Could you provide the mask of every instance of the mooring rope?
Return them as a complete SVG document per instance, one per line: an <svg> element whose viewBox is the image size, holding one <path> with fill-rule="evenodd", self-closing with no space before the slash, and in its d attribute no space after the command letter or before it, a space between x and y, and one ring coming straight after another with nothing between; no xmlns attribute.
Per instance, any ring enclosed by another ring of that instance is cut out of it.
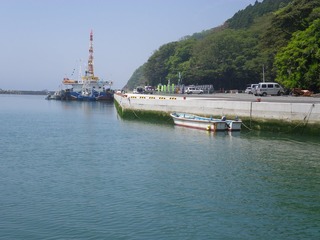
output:
<svg viewBox="0 0 320 240"><path fill-rule="evenodd" d="M139 119L140 119L133 109L132 110L133 114Z"/></svg>
<svg viewBox="0 0 320 240"><path fill-rule="evenodd" d="M299 123L294 127L292 128L294 129L302 125L303 123L305 127L307 125L312 112L314 105L315 107L314 103L313 103L310 108L308 112L303 119L303 121Z"/></svg>
<svg viewBox="0 0 320 240"><path fill-rule="evenodd" d="M314 103L313 103L310 108L308 114L305 116L304 121L305 121L303 130L301 131L303 132L308 123L313 109L315 105Z"/></svg>
<svg viewBox="0 0 320 240"><path fill-rule="evenodd" d="M242 125L250 131L254 130L250 128L242 122Z"/></svg>

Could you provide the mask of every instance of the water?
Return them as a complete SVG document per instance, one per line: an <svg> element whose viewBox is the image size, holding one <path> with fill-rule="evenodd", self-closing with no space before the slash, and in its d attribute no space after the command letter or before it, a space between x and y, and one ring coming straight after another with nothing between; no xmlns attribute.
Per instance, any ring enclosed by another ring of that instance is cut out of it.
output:
<svg viewBox="0 0 320 240"><path fill-rule="evenodd" d="M276 134L237 133L231 134L222 133L216 134L164 124L154 124L141 121L126 121L119 118L113 104L107 103L46 101L43 96L0 95L0 193L0 239L186 239L320 239L320 160L319 156L320 138Z"/></svg>

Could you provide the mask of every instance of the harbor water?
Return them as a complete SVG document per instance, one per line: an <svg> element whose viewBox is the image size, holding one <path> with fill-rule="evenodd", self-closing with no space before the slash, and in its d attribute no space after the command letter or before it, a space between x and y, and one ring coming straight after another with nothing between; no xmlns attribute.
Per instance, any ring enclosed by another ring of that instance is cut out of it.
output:
<svg viewBox="0 0 320 240"><path fill-rule="evenodd" d="M48 101L44 96L10 95L0 95L0 217L0 239L132 239L303 239L320 239L320 137L255 132L225 133L212 133L179 127L173 125L121 119L117 114L113 103Z"/></svg>

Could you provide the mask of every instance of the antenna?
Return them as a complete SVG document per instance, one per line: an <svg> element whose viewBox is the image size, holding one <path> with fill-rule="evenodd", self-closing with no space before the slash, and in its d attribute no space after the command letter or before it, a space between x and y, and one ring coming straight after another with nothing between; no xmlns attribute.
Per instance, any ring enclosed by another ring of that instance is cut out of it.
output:
<svg viewBox="0 0 320 240"><path fill-rule="evenodd" d="M83 60L79 59L79 67L78 80L82 79L82 61Z"/></svg>
<svg viewBox="0 0 320 240"><path fill-rule="evenodd" d="M98 81L99 79L99 78L94 76L94 65L93 48L93 31L91 30L90 34L89 51L88 64L87 68L85 72L85 76L81 79L88 81Z"/></svg>
<svg viewBox="0 0 320 240"><path fill-rule="evenodd" d="M93 59L93 32L91 29L90 38L89 52L88 65L88 74L90 77L94 77Z"/></svg>

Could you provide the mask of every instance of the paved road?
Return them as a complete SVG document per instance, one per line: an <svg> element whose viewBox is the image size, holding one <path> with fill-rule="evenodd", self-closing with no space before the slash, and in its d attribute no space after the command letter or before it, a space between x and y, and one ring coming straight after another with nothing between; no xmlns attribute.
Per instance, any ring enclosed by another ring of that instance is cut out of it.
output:
<svg viewBox="0 0 320 240"><path fill-rule="evenodd" d="M237 94L227 93L228 94L222 93L216 93L214 94L190 95L185 94L180 96L185 96L188 98L198 98L212 100L220 100L241 101L250 101L254 102L258 101L259 98L261 102L279 102L298 103L320 103L320 97L308 97L298 96L300 97L292 96L264 96L266 97L255 96L251 94L241 93Z"/></svg>

